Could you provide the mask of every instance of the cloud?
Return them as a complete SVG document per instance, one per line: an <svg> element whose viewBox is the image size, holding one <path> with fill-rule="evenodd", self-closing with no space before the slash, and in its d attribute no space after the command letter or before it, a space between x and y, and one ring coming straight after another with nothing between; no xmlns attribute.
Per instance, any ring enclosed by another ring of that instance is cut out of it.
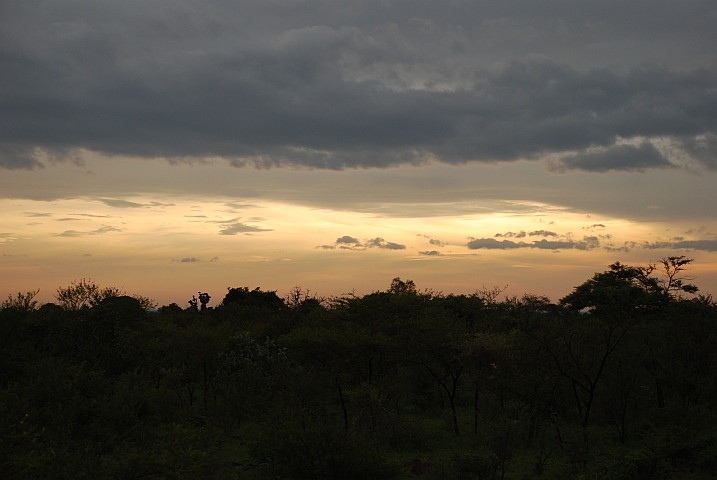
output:
<svg viewBox="0 0 717 480"><path fill-rule="evenodd" d="M392 250L401 250L406 249L405 245L385 241L383 238L377 237L368 241L364 244L368 248L378 248Z"/></svg>
<svg viewBox="0 0 717 480"><path fill-rule="evenodd" d="M53 215L50 213L44 213L28 212L24 212L25 216L32 217L50 217Z"/></svg>
<svg viewBox="0 0 717 480"><path fill-rule="evenodd" d="M129 201L120 199L116 199L98 198L99 201L109 206L116 208L141 208L146 205Z"/></svg>
<svg viewBox="0 0 717 480"><path fill-rule="evenodd" d="M231 224L236 222L242 217L237 217L227 220L210 220L206 222L208 223L227 224Z"/></svg>
<svg viewBox="0 0 717 480"><path fill-rule="evenodd" d="M528 248L530 245L523 242L515 242L508 240L503 240L499 241L492 238L482 238L469 241L467 245L469 249L499 249L503 250L507 249Z"/></svg>
<svg viewBox="0 0 717 480"><path fill-rule="evenodd" d="M81 216L95 218L111 218L111 216L109 215L105 215L87 214L68 214L71 216Z"/></svg>
<svg viewBox="0 0 717 480"><path fill-rule="evenodd" d="M255 206L256 205L248 204L228 203L224 205L232 209L242 209L251 208Z"/></svg>
<svg viewBox="0 0 717 480"><path fill-rule="evenodd" d="M442 247L446 246L446 243L436 239L430 239L429 242L429 244L437 246Z"/></svg>
<svg viewBox="0 0 717 480"><path fill-rule="evenodd" d="M118 228L111 226L103 226L95 230L87 231L67 230L53 236L68 237L76 237L88 235L98 235L113 232L120 232L125 229Z"/></svg>
<svg viewBox="0 0 717 480"><path fill-rule="evenodd" d="M501 250L520 249L528 248L546 250L562 250L566 249L591 250L600 247L600 242L598 238L593 236L586 236L580 241L576 241L569 239L561 241L551 241L544 239L530 243L522 242L524 241L516 242L509 240L503 240L499 241L494 238L484 238L474 239L468 242L467 247L470 249L497 249Z"/></svg>
<svg viewBox="0 0 717 480"><path fill-rule="evenodd" d="M337 239L335 243L338 244L360 244L359 240L353 237L348 236L344 236Z"/></svg>
<svg viewBox="0 0 717 480"><path fill-rule="evenodd" d="M536 231L531 232L527 235L532 236L553 237L558 236L557 233L551 231L543 230L538 230Z"/></svg>
<svg viewBox="0 0 717 480"><path fill-rule="evenodd" d="M579 9L570 0L556 0L546 9L526 8L522 2L454 2L444 7L423 2L336 1L329 4L317 1L295 2L203 1L42 3L9 0L0 25L0 86L5 100L0 107L0 168L36 170L46 161L72 160L77 150L149 158L166 158L176 163L194 159L222 158L231 165L266 167L292 165L330 169L381 167L437 161L453 164L538 159L551 153L563 157L555 168L599 172L671 167L672 163L647 142L637 146L619 145L619 139L669 139L694 161L714 170L717 127L716 70L703 59L712 57L708 46L716 44L710 3L697 0L691 9L674 2L597 2ZM625 20L640 17L640 26Z"/></svg>
<svg viewBox="0 0 717 480"><path fill-rule="evenodd" d="M658 242L650 243L646 242L642 244L642 247L646 249L683 249L705 251L713 252L717 250L717 240L678 240L680 241Z"/></svg>
<svg viewBox="0 0 717 480"><path fill-rule="evenodd" d="M172 260L172 262L181 263L194 263L213 262L217 262L220 258L215 256L208 260L209 261L200 259L202 258L192 257L185 257L180 259L176 259Z"/></svg>
<svg viewBox="0 0 717 480"><path fill-rule="evenodd" d="M320 245L315 248L328 250L328 249L359 250L364 250L368 248L376 248L392 250L401 250L406 249L405 245L385 241L383 238L378 237L368 240L362 244L359 239L349 236L343 236L336 239L335 243L332 245Z"/></svg>
<svg viewBox="0 0 717 480"><path fill-rule="evenodd" d="M232 223L223 227L221 231L220 230L220 235L235 235L239 233L247 233L260 232L273 231L270 229L265 229L240 223Z"/></svg>
<svg viewBox="0 0 717 480"><path fill-rule="evenodd" d="M572 170L581 170L590 172L625 171L643 171L650 168L670 168L675 166L668 160L649 142L643 142L640 146L626 145L619 145L609 146L597 152L584 152L563 157L554 168L559 171Z"/></svg>
<svg viewBox="0 0 717 480"><path fill-rule="evenodd" d="M443 255L438 251L434 250L430 251L418 251L419 255L430 256L439 256Z"/></svg>
<svg viewBox="0 0 717 480"><path fill-rule="evenodd" d="M517 238L522 238L526 237L526 233L525 231L521 231L517 233L511 232L507 232L503 234L497 233L496 232L495 237Z"/></svg>
<svg viewBox="0 0 717 480"><path fill-rule="evenodd" d="M27 146L19 145L4 145L0 139L0 168L3 168L11 170L26 170L43 169L44 165L35 157L33 149Z"/></svg>
<svg viewBox="0 0 717 480"><path fill-rule="evenodd" d="M607 227L603 224L593 224L591 225L586 227L582 227L582 229L586 230L590 230L606 228Z"/></svg>

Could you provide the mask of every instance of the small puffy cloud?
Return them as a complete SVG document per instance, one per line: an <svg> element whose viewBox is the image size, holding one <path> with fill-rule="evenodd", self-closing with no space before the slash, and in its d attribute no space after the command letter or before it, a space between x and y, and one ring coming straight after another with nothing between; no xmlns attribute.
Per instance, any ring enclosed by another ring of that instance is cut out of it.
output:
<svg viewBox="0 0 717 480"><path fill-rule="evenodd" d="M603 224L601 224L595 223L597 224L593 224L586 227L582 227L583 230L587 230L592 231L596 229L603 229L607 227Z"/></svg>
<svg viewBox="0 0 717 480"><path fill-rule="evenodd" d="M378 248L392 250L401 250L406 249L405 245L385 241L383 238L378 237L368 240L364 244L357 238L349 236L343 236L336 239L335 243L331 245L320 245L315 248L319 249L323 249L327 250L332 249L355 250L364 250L368 248Z"/></svg>
<svg viewBox="0 0 717 480"><path fill-rule="evenodd" d="M419 255L428 256L439 256L443 255L438 251L434 250L430 251L418 251Z"/></svg>
<svg viewBox="0 0 717 480"><path fill-rule="evenodd" d="M553 237L559 236L557 234L557 233L551 231L543 230L539 230L531 232L527 235L532 236Z"/></svg>
<svg viewBox="0 0 717 480"><path fill-rule="evenodd" d="M526 233L525 231L521 231L517 233L513 232L507 232L503 234L499 233L495 234L495 237L514 238L522 238L526 237Z"/></svg>
<svg viewBox="0 0 717 480"><path fill-rule="evenodd" d="M611 146L596 152L583 152L563 157L555 168L559 171L572 170L579 170L591 172L624 171L643 171L650 168L670 168L675 166L666 158L649 142L644 142L638 146L624 144Z"/></svg>
<svg viewBox="0 0 717 480"><path fill-rule="evenodd" d="M339 238L338 237L335 243L338 245L339 244L360 244L359 240L353 237L347 236L343 236Z"/></svg>
<svg viewBox="0 0 717 480"><path fill-rule="evenodd" d="M187 257L179 260L180 263L195 263L199 261L197 258L193 257Z"/></svg>
<svg viewBox="0 0 717 480"><path fill-rule="evenodd" d="M239 233L249 233L271 231L271 229L265 229L237 222L224 226L220 232L220 235L235 235Z"/></svg>
<svg viewBox="0 0 717 480"><path fill-rule="evenodd" d="M508 240L503 240L499 241L492 238L480 238L471 240L467 245L469 249L508 249L525 248L529 246L529 245L523 242L515 242ZM496 235L503 236L498 234Z"/></svg>
<svg viewBox="0 0 717 480"><path fill-rule="evenodd" d="M429 244L441 247L443 247L447 244L437 239L430 239L429 242Z"/></svg>
<svg viewBox="0 0 717 480"><path fill-rule="evenodd" d="M377 237L366 242L366 247L371 248L377 248L393 250L401 250L406 249L405 245L385 241L383 238Z"/></svg>

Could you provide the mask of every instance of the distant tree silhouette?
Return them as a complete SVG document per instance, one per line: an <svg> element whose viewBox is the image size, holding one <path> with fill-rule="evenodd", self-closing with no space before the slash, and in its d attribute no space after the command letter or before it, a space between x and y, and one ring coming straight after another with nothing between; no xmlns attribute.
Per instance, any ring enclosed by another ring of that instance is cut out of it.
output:
<svg viewBox="0 0 717 480"><path fill-rule="evenodd" d="M258 287L250 291L248 287L240 287L236 288L228 288L228 292L221 303L225 306L232 305L240 305L254 307L259 307L268 308L274 310L280 310L285 308L286 306L283 300L277 296L276 291L272 291L264 292Z"/></svg>
<svg viewBox="0 0 717 480"><path fill-rule="evenodd" d="M198 309L198 301L196 297L193 294L192 299L191 298L188 302L189 305L188 310L197 311Z"/></svg>
<svg viewBox="0 0 717 480"><path fill-rule="evenodd" d="M205 293L198 292L199 294L199 301L201 304L201 310L204 311L207 309L207 305L211 297L208 293L204 292Z"/></svg>
<svg viewBox="0 0 717 480"><path fill-rule="evenodd" d="M411 280L402 281L399 277L395 277L392 281L387 293L398 294L418 294L417 289L415 283Z"/></svg>

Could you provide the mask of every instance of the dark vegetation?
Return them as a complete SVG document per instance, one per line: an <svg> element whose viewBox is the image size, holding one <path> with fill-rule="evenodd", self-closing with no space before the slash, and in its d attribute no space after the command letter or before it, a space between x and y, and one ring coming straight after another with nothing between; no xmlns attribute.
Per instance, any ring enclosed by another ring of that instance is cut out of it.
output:
<svg viewBox="0 0 717 480"><path fill-rule="evenodd" d="M7 298L0 311L0 478L166 478L379 479L419 477L429 479L710 479L717 473L717 340L717 304L685 281L690 259L672 256L656 266L636 267L616 263L579 286L556 304L532 294L498 301L501 289L484 289L468 296L419 291L412 282L395 279L388 290L366 295L321 299L297 288L284 299L260 289L230 288L219 307L208 308L209 294L201 293L185 309L173 303L152 311L152 300L82 280L56 292L57 304L36 305L34 291Z"/></svg>

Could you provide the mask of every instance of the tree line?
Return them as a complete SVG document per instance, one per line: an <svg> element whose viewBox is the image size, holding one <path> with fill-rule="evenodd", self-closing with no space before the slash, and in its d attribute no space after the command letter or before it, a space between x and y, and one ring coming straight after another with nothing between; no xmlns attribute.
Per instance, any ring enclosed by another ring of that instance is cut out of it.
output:
<svg viewBox="0 0 717 480"><path fill-rule="evenodd" d="M0 306L0 476L11 478L180 478L386 479L413 477L450 479L605 478L616 479L711 478L717 469L717 433L714 408L717 403L717 304L688 281L689 258L674 256L645 267L616 263L578 286L558 302L531 294L499 300L502 288L482 289L469 296L419 290L412 281L395 278L387 289L362 296L319 297L297 287L284 298L259 288L229 288L220 305L208 308L209 294L200 292L183 307L173 303L156 309L152 299L81 280L57 289L56 302L38 305L33 291L10 296Z"/></svg>

